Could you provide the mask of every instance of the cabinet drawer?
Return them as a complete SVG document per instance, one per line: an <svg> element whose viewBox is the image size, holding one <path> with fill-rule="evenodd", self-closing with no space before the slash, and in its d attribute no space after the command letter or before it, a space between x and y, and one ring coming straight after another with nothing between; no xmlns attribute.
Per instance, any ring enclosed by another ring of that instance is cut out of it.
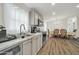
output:
<svg viewBox="0 0 79 59"><path fill-rule="evenodd" d="M31 41L31 39L28 40L23 43L23 45L26 44L30 43Z"/></svg>

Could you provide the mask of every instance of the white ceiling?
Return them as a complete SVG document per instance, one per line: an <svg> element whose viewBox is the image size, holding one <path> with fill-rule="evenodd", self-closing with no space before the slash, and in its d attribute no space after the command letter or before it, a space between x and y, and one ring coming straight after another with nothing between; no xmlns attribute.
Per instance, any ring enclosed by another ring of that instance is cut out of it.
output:
<svg viewBox="0 0 79 59"><path fill-rule="evenodd" d="M76 8L76 5L78 5L78 3L57 3L53 6L52 7L51 3L26 3L25 5L30 8L34 8L42 15L46 18L50 18L51 17L59 19L62 19L70 16L74 16L78 14L79 14L79 8ZM52 15L52 12L55 12L56 14L57 15Z"/></svg>

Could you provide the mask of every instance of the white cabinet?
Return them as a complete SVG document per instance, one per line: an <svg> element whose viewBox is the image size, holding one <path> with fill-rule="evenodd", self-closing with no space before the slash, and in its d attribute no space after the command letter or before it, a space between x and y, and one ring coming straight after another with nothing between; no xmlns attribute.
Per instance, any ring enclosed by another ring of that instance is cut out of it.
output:
<svg viewBox="0 0 79 59"><path fill-rule="evenodd" d="M42 35L38 35L37 38L38 44L38 48L37 46L38 52L42 46Z"/></svg>
<svg viewBox="0 0 79 59"><path fill-rule="evenodd" d="M29 39L23 43L23 55L36 55L38 51L39 51L42 46L42 34L38 33L40 34L38 34L34 36L30 39Z"/></svg>
<svg viewBox="0 0 79 59"><path fill-rule="evenodd" d="M29 39L29 40L24 42L23 45L23 55L31 55L32 54L32 50L30 49L32 49L31 44L31 39Z"/></svg>
<svg viewBox="0 0 79 59"><path fill-rule="evenodd" d="M37 37L33 37L32 40L32 53L34 56L37 52L37 45L38 41L37 43Z"/></svg>
<svg viewBox="0 0 79 59"><path fill-rule="evenodd" d="M42 35L40 34L35 36L32 38L32 53L33 55L37 54L37 53L40 49L42 46Z"/></svg>
<svg viewBox="0 0 79 59"><path fill-rule="evenodd" d="M29 20L30 25L38 25L38 19L43 20L42 18L44 17L38 13L35 9L33 9L29 12L29 16L30 22Z"/></svg>
<svg viewBox="0 0 79 59"><path fill-rule="evenodd" d="M30 25L34 25L35 21L35 19L34 15L35 17L34 10L33 8L29 13L29 23Z"/></svg>
<svg viewBox="0 0 79 59"><path fill-rule="evenodd" d="M20 52L16 55L22 55L23 53L23 44L18 45L20 46Z"/></svg>
<svg viewBox="0 0 79 59"><path fill-rule="evenodd" d="M35 25L38 25L38 17L39 17L38 13L35 12Z"/></svg>

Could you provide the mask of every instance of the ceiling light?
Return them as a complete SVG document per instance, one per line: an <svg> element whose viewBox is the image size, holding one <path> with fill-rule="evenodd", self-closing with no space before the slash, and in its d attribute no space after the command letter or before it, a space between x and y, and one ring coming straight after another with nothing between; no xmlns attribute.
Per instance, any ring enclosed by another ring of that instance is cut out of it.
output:
<svg viewBox="0 0 79 59"><path fill-rule="evenodd" d="M79 8L79 5L75 6L78 8Z"/></svg>
<svg viewBox="0 0 79 59"><path fill-rule="evenodd" d="M54 6L55 4L56 3L52 3L50 4Z"/></svg>
<svg viewBox="0 0 79 59"><path fill-rule="evenodd" d="M56 15L56 13L54 12L51 14Z"/></svg>

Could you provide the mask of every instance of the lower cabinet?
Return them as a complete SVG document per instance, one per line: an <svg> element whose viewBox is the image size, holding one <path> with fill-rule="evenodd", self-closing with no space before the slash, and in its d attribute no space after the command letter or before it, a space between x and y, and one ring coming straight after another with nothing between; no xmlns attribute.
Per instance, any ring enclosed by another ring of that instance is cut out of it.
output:
<svg viewBox="0 0 79 59"><path fill-rule="evenodd" d="M39 51L42 46L42 35L38 35L32 38L32 54L35 55L36 55L38 51Z"/></svg>
<svg viewBox="0 0 79 59"><path fill-rule="evenodd" d="M32 53L31 41L31 39L23 43L23 55L31 55Z"/></svg>
<svg viewBox="0 0 79 59"><path fill-rule="evenodd" d="M38 35L37 38L38 43L37 50L38 52L42 46L42 35Z"/></svg>
<svg viewBox="0 0 79 59"><path fill-rule="evenodd" d="M37 43L37 37L33 37L32 40L32 55L35 55L37 51L37 45L38 41Z"/></svg>
<svg viewBox="0 0 79 59"><path fill-rule="evenodd" d="M42 46L42 35L40 34L38 35L37 35L28 40L23 43L23 55L36 55L38 51L39 51Z"/></svg>

